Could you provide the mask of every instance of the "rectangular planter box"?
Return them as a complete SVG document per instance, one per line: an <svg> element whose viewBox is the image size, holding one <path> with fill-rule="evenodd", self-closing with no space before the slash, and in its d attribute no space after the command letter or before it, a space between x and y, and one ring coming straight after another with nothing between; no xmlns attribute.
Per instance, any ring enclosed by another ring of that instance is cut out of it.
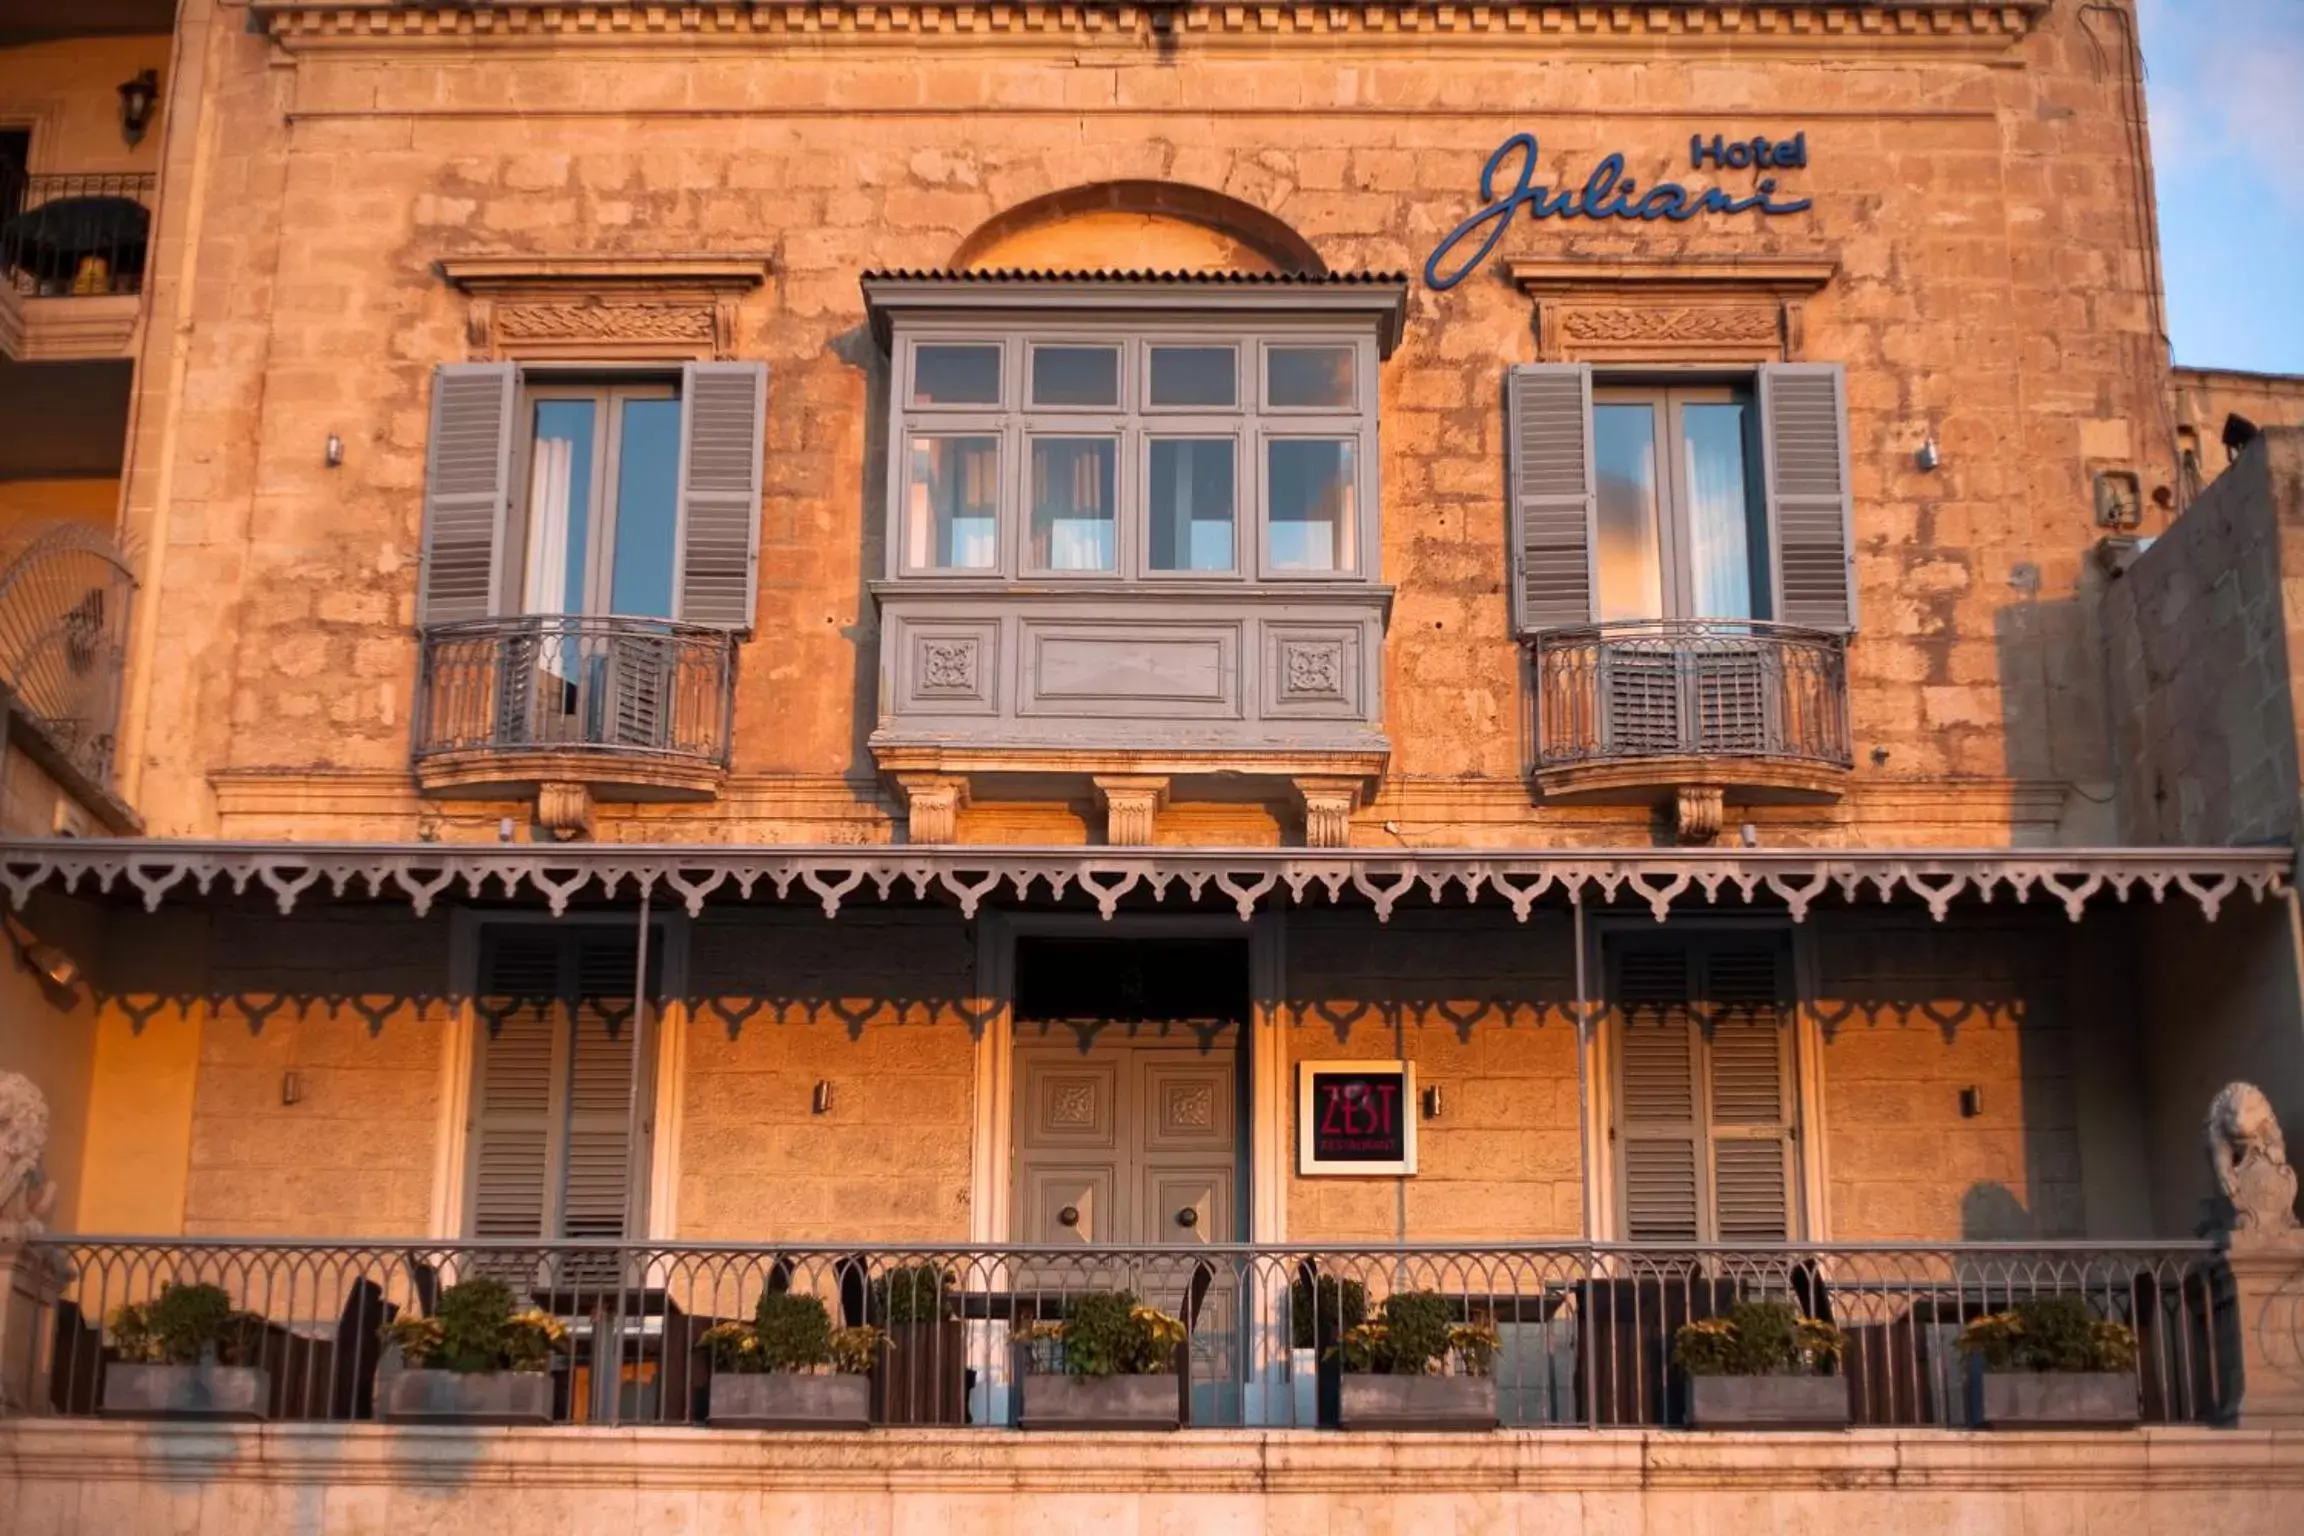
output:
<svg viewBox="0 0 2304 1536"><path fill-rule="evenodd" d="M1688 1377L1688 1424L1695 1429L1842 1429L1850 1423L1849 1386L1844 1377L1707 1375Z"/></svg>
<svg viewBox="0 0 2304 1536"><path fill-rule="evenodd" d="M553 1379L548 1372L507 1372L465 1373L428 1369L405 1369L383 1376L378 1397L378 1416L389 1423L415 1424L541 1425L553 1422Z"/></svg>
<svg viewBox="0 0 2304 1536"><path fill-rule="evenodd" d="M1498 1425L1496 1382L1493 1377L1367 1374L1346 1372L1339 1376L1337 1424L1342 1429L1429 1430L1489 1430Z"/></svg>
<svg viewBox="0 0 2304 1536"><path fill-rule="evenodd" d="M114 1363L106 1366L100 1412L107 1417L265 1420L270 1397L270 1374L262 1368L209 1365L159 1365Z"/></svg>
<svg viewBox="0 0 2304 1536"><path fill-rule="evenodd" d="M1174 1373L1096 1378L1030 1372L1019 1379L1022 1395L1020 1423L1026 1429L1173 1430L1181 1423L1180 1378Z"/></svg>
<svg viewBox="0 0 2304 1536"><path fill-rule="evenodd" d="M879 1365L871 1377L872 1422L893 1425L957 1425L967 1423L965 1337L961 1321L954 1319L941 1322L891 1325Z"/></svg>
<svg viewBox="0 0 2304 1536"><path fill-rule="evenodd" d="M816 1430L866 1429L870 1424L871 1380L863 1375L805 1375L786 1372L750 1373L715 1372L710 1380L708 1422L717 1427Z"/></svg>
<svg viewBox="0 0 2304 1536"><path fill-rule="evenodd" d="M1970 1376L1970 1421L1984 1427L2038 1427L2131 1426L2139 1421L2138 1384L2134 1373L1977 1372Z"/></svg>

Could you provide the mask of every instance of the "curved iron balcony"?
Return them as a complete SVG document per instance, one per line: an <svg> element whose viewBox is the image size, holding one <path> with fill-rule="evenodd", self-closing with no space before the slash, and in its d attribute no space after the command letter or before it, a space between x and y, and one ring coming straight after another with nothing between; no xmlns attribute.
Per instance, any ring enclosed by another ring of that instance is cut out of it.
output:
<svg viewBox="0 0 2304 1536"><path fill-rule="evenodd" d="M727 765L733 694L733 639L726 630L646 618L526 615L431 626L421 631L421 665L413 754L419 766L454 756L543 758L568 756L674 760L716 770Z"/></svg>
<svg viewBox="0 0 2304 1536"><path fill-rule="evenodd" d="M1611 623L1543 632L1533 642L1537 700L1536 759L1540 771L1651 758L1755 758L1844 769L1852 765L1845 676L1845 636L1764 621L1660 620Z"/></svg>

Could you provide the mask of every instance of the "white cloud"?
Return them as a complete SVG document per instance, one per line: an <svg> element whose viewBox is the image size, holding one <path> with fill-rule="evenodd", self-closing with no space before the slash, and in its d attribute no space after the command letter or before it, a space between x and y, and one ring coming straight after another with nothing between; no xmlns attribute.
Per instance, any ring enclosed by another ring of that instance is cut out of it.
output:
<svg viewBox="0 0 2304 1536"><path fill-rule="evenodd" d="M2304 210L2304 0L2220 0L2213 7L2196 0L2142 0L2141 19L2148 64L2147 89L2156 157L2164 171L2179 171L2232 158L2286 203Z"/></svg>

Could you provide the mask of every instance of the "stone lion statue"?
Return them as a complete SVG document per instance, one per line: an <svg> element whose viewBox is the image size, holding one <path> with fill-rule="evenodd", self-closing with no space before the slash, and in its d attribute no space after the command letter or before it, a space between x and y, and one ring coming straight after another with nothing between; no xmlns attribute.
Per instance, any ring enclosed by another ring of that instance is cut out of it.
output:
<svg viewBox="0 0 2304 1536"><path fill-rule="evenodd" d="M16 1072L0 1072L0 1240L18 1240L41 1235L56 1199L56 1186L44 1176L42 1161L49 1135L49 1110L41 1090L28 1078Z"/></svg>
<svg viewBox="0 0 2304 1536"><path fill-rule="evenodd" d="M2232 1209L2231 1231L2256 1237L2275 1237L2304 1230L2296 1215L2297 1173L2288 1164L2283 1133L2267 1097L2251 1083L2235 1082L2225 1087L2211 1103L2205 1130L2207 1148L2220 1191Z"/></svg>

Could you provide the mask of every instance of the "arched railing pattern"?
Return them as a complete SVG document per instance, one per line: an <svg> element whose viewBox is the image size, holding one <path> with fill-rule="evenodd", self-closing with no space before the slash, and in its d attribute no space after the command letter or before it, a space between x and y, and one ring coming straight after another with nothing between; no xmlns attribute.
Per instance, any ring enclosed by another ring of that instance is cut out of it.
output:
<svg viewBox="0 0 2304 1536"><path fill-rule="evenodd" d="M133 578L127 563L106 534L81 524L59 523L36 532L0 572L0 679L75 765L101 784L110 778Z"/></svg>

